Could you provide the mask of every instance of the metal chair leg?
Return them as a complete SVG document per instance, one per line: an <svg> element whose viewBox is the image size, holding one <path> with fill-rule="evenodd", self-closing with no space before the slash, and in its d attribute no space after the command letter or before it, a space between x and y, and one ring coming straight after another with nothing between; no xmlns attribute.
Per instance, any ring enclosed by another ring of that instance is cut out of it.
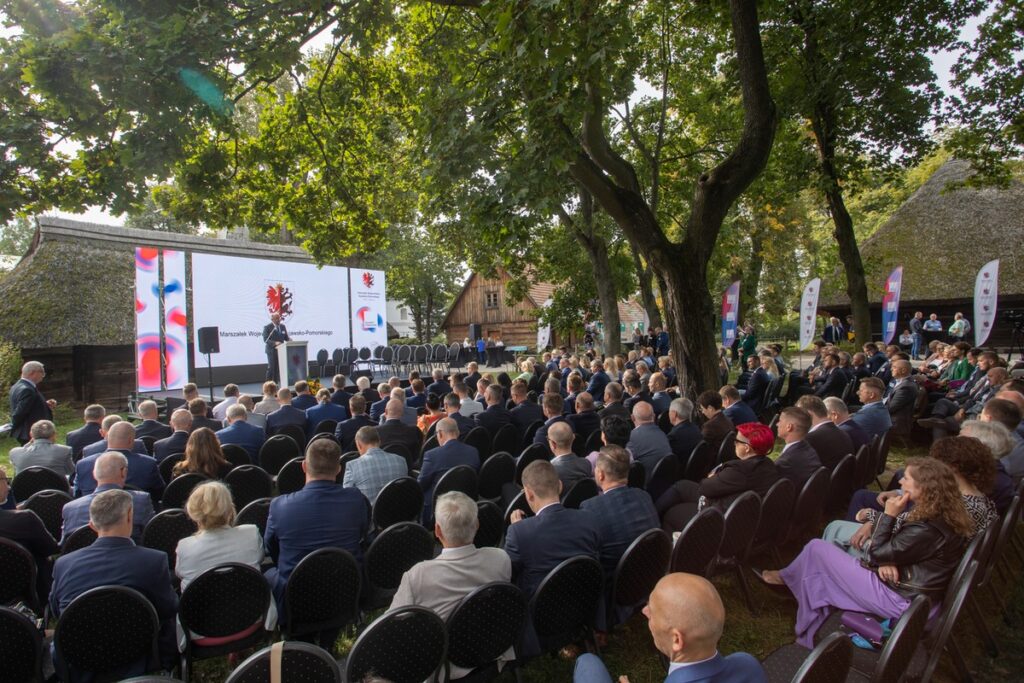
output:
<svg viewBox="0 0 1024 683"><path fill-rule="evenodd" d="M990 656L994 658L999 656L1000 652L996 641L991 631L988 627L983 615L977 603L972 594L968 593L966 600L967 607L975 623L976 628Z"/></svg>

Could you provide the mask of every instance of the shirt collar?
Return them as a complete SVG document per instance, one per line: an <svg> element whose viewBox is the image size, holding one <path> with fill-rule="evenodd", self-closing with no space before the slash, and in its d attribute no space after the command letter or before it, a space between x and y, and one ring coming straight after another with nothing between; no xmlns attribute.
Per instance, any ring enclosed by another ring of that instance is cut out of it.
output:
<svg viewBox="0 0 1024 683"><path fill-rule="evenodd" d="M471 544L462 546L449 548L443 548L439 554L439 558L444 559L460 559L469 555L476 551L475 545Z"/></svg>
<svg viewBox="0 0 1024 683"><path fill-rule="evenodd" d="M27 378L23 377L20 379L25 382L34 388L36 387L36 384L31 380Z"/></svg>
<svg viewBox="0 0 1024 683"><path fill-rule="evenodd" d="M675 671L682 668L699 665L711 661L717 657L719 653L716 651L713 656L705 659L693 662L673 662L669 664L668 674L670 675Z"/></svg>
<svg viewBox="0 0 1024 683"><path fill-rule="evenodd" d="M538 516L544 512L546 510L552 507L553 506L560 505L559 501L555 501L544 506L539 510L537 511L536 516Z"/></svg>
<svg viewBox="0 0 1024 683"><path fill-rule="evenodd" d="M812 432L818 429L818 428L831 423L827 420L826 420L812 426L809 432Z"/></svg>

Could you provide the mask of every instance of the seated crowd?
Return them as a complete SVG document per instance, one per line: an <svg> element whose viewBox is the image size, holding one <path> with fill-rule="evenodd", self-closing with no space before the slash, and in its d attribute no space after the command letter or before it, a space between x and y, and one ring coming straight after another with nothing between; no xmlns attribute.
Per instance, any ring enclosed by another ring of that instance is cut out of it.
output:
<svg viewBox="0 0 1024 683"><path fill-rule="evenodd" d="M609 589L621 557L642 534L682 532L708 508L724 513L748 491L762 498L784 479L798 492L822 469L833 473L844 459L895 435L910 435L919 414L932 444L927 458L910 459L884 492L849 490L847 519L834 521L785 568L757 573L766 585L789 588L797 599L796 642L812 649L815 634L833 610L851 610L897 619L918 594L940 603L967 544L1005 512L1024 473L1024 381L1012 379L998 354L959 343L938 347L916 368L899 347L868 344L851 357L820 341L813 364L806 370L788 372L779 349L767 348L754 355L739 383L686 398L669 354L642 347L623 356L574 355L566 349L518 360L519 375L481 375L472 361L464 373L433 370L429 384L414 371L406 389L395 376L374 388L365 376L352 387L342 374L314 396L305 381L291 389L266 382L259 402L229 384L224 400L211 407L187 384L184 404L161 423L153 400L139 404L137 425L94 404L84 410L84 424L58 446L52 421L40 419L30 427L31 441L10 453L15 475L31 467L46 468L66 479L74 499L64 505L59 540L8 494L7 475L0 470L0 535L23 544L37 561L36 604L47 605L55 618L86 590L103 585L132 586L151 601L161 622L161 667L172 670L184 639L203 637L175 627L179 597L205 570L237 562L262 572L274 597L266 629L285 613L288 578L303 559L320 548L342 548L362 567L371 543L386 530L375 527L377 507L390 483L412 477L424 499L415 520L434 533L440 553L408 568L389 598L391 608L420 604L447 618L471 591L489 582L513 582L529 600L557 566L581 555L599 562ZM719 655L725 612L714 586L702 577L675 573L657 582L644 609L656 647L670 661L669 680L686 681L677 671L702 672L701 680L766 680L759 664L747 654ZM280 433L295 439L305 485L272 498L263 527L237 521L231 474L243 459L259 469L268 439ZM489 458L524 457L493 501L506 508L504 543L476 548L482 503L456 488L434 497L438 483L457 467L482 479ZM165 553L142 546L143 534L178 477L198 475L181 506L197 530L178 542L171 574ZM500 656L498 664L539 654L545 648L528 619L521 644ZM593 620L599 640L632 613L606 609L607 592ZM611 680L600 659L587 655L577 661L576 681ZM98 539L51 562L67 539L86 526ZM339 631L327 629L308 638L330 651ZM582 501L567 502L567 494L583 492ZM513 452L491 453L500 442ZM470 672L452 665L453 678Z"/></svg>

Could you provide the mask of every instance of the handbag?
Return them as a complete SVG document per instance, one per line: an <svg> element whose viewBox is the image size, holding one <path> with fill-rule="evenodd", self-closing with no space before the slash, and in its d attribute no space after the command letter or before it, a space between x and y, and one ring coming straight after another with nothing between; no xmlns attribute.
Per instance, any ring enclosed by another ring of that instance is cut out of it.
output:
<svg viewBox="0 0 1024 683"><path fill-rule="evenodd" d="M841 616L841 623L844 628L856 636L860 636L870 647L864 649L877 649L881 647L891 632L887 625L889 621L879 622L872 616L864 613L844 611ZM854 644L860 647L864 646L854 637Z"/></svg>

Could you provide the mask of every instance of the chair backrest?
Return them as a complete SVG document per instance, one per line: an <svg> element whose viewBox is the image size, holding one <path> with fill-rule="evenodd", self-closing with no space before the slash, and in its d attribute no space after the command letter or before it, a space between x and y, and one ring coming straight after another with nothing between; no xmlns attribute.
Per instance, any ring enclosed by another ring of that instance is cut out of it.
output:
<svg viewBox="0 0 1024 683"><path fill-rule="evenodd" d="M243 465L236 467L229 471L224 480L231 492L234 504L237 510L241 510L253 501L265 498L270 498L273 494L273 483L267 472L257 465Z"/></svg>
<svg viewBox="0 0 1024 683"><path fill-rule="evenodd" d="M338 422L332 419L326 419L317 423L314 429L314 435L323 434L333 435L336 431Z"/></svg>
<svg viewBox="0 0 1024 683"><path fill-rule="evenodd" d="M543 421L539 420L528 425L524 433L522 444L524 444L524 448L529 444L531 444L536 433L543 425Z"/></svg>
<svg viewBox="0 0 1024 683"><path fill-rule="evenodd" d="M979 564L983 563L979 582L987 583L992 571L1001 558L1004 551L1019 522L1021 503L1021 496L1015 495L1006 511L998 523L992 523L998 528L991 533L995 533L995 537L987 551L987 557L979 559Z"/></svg>
<svg viewBox="0 0 1024 683"><path fill-rule="evenodd" d="M90 527L86 525L76 530L66 538L61 548L62 554L67 554L86 547L92 544L98 537L97 533Z"/></svg>
<svg viewBox="0 0 1024 683"><path fill-rule="evenodd" d="M358 352L358 356L359 360L364 361L370 360L372 356L370 348L366 347L360 347Z"/></svg>
<svg viewBox="0 0 1024 683"><path fill-rule="evenodd" d="M188 472L180 475L171 480L165 489L162 497L161 504L162 508L166 509L177 508L184 508L189 496L194 488L208 479L204 475L192 472Z"/></svg>
<svg viewBox="0 0 1024 683"><path fill-rule="evenodd" d="M159 622L155 609L147 599L135 589L119 586L106 586L88 590L71 601L60 615L54 633L55 663L61 680L69 680L68 669L98 674L116 669L138 660L148 660L150 666L156 665Z"/></svg>
<svg viewBox="0 0 1024 683"><path fill-rule="evenodd" d="M724 438L719 448L717 455L717 463L721 464L730 460L736 459L735 450L736 431L730 431Z"/></svg>
<svg viewBox="0 0 1024 683"><path fill-rule="evenodd" d="M479 426L469 431L463 440L464 443L477 449L481 464L491 455L491 437L486 428Z"/></svg>
<svg viewBox="0 0 1024 683"><path fill-rule="evenodd" d="M394 356L394 348L390 346L387 346L382 348L379 356L382 362L389 365L393 362Z"/></svg>
<svg viewBox="0 0 1024 683"><path fill-rule="evenodd" d="M304 557L296 566L289 577L285 588L284 611L286 616L282 629L289 638L305 634L340 628L359 619L359 599L361 587L361 568L349 552L340 548L321 548Z"/></svg>
<svg viewBox="0 0 1024 683"><path fill-rule="evenodd" d="M959 574L959 579L955 584L951 583L939 615L932 623L933 629L931 634L927 660L921 673L913 677L917 680L929 681L937 666L970 589L972 588L979 565L978 560L971 560L964 571Z"/></svg>
<svg viewBox="0 0 1024 683"><path fill-rule="evenodd" d="M722 543L725 527L724 515L716 508L705 508L690 520L674 543L670 563L670 571L690 573L707 577L711 563L715 560Z"/></svg>
<svg viewBox="0 0 1024 683"><path fill-rule="evenodd" d="M538 460L551 460L551 454L550 450L546 444L533 443L526 447L517 459L514 477L514 481L517 485L521 485L521 480L522 474L526 467L531 463Z"/></svg>
<svg viewBox="0 0 1024 683"><path fill-rule="evenodd" d="M9 604L22 600L35 607L37 602L36 587L37 566L32 555L25 547L15 541L0 537L0 604Z"/></svg>
<svg viewBox="0 0 1024 683"><path fill-rule="evenodd" d="M503 484L514 481L516 462L508 452L495 452L482 465L479 475L479 497L487 499L500 499Z"/></svg>
<svg viewBox="0 0 1024 683"><path fill-rule="evenodd" d="M828 493L829 475L827 468L821 467L805 482L795 502L792 518L791 531L798 534L805 533L816 526L820 519Z"/></svg>
<svg viewBox="0 0 1024 683"><path fill-rule="evenodd" d="M534 515L526 500L525 491L521 490L513 499L507 507L503 517L504 525L506 530L511 523L511 514L516 510L522 510L527 517Z"/></svg>
<svg viewBox="0 0 1024 683"><path fill-rule="evenodd" d="M879 656L871 678L872 683L898 683L909 666L918 645L923 637L930 607L929 599L923 595L918 595L899 618Z"/></svg>
<svg viewBox="0 0 1024 683"><path fill-rule="evenodd" d="M330 653L312 644L296 641L284 641L276 644L283 648L281 659L281 667L282 681L300 680L304 683L342 683L343 677L341 668ZM233 670L225 683L271 683L270 663L271 657L271 647L266 647L253 654Z"/></svg>
<svg viewBox="0 0 1024 683"><path fill-rule="evenodd" d="M275 430L275 435L281 435L290 436L295 442L298 447L300 453L304 451L306 443L305 427L293 424L288 424L280 427Z"/></svg>
<svg viewBox="0 0 1024 683"><path fill-rule="evenodd" d="M14 683L25 683L43 680L41 669L43 640L42 635L33 622L20 613L8 607L0 606L0 643L2 643L4 680Z"/></svg>
<svg viewBox="0 0 1024 683"><path fill-rule="evenodd" d="M584 448L585 454L589 454L600 449L603 445L602 438L602 434L600 428L591 432L586 438Z"/></svg>
<svg viewBox="0 0 1024 683"><path fill-rule="evenodd" d="M434 431L434 433L430 433L428 429L428 436L422 445L419 454L420 460L422 460L424 454L428 451L440 446L439 440L436 434L436 429L437 421L430 426Z"/></svg>
<svg viewBox="0 0 1024 683"><path fill-rule="evenodd" d="M145 435L140 438L146 448L148 454L152 456L154 451L154 447L156 440L155 436L149 435Z"/></svg>
<svg viewBox="0 0 1024 683"><path fill-rule="evenodd" d="M316 362L321 366L325 365L329 357L328 351L322 348L317 351L316 358Z"/></svg>
<svg viewBox="0 0 1024 683"><path fill-rule="evenodd" d="M432 499L435 503L440 496L451 491L458 491L464 493L472 499L476 499L479 485L477 472L471 467L467 465L461 465L445 471L435 485Z"/></svg>
<svg viewBox="0 0 1024 683"><path fill-rule="evenodd" d="M496 582L480 586L462 599L446 620L448 636L448 658L451 663L464 668L472 669L484 666L495 660L509 648L519 645L526 622L528 606L525 598L519 588L511 583Z"/></svg>
<svg viewBox="0 0 1024 683"><path fill-rule="evenodd" d="M490 453L506 452L511 453L519 452L521 448L521 442L518 428L513 424L506 424L497 431L491 443ZM471 434L481 428L475 428L469 433ZM484 459L482 452L480 457Z"/></svg>
<svg viewBox="0 0 1024 683"><path fill-rule="evenodd" d="M666 574L672 552L672 540L662 529L651 529L638 536L624 552L617 565L612 578L611 598L608 605L610 615L616 607L634 608L646 602L650 593L658 581Z"/></svg>
<svg viewBox="0 0 1024 683"><path fill-rule="evenodd" d="M792 481L782 477L772 485L761 501L761 511L757 531L754 536L753 547L760 548L769 544L774 545L781 543L787 533L794 506L794 501L796 496L795 487Z"/></svg>
<svg viewBox="0 0 1024 683"><path fill-rule="evenodd" d="M778 424L780 417L780 413L776 413L771 419L768 424L769 427L772 431L773 435L777 438L778 434Z"/></svg>
<svg viewBox="0 0 1024 683"><path fill-rule="evenodd" d="M587 637L594 626L597 609L604 585L603 570L596 559L586 556L577 556L565 560L549 572L542 581L529 603L529 610L542 653L554 651L568 644Z"/></svg>
<svg viewBox="0 0 1024 683"><path fill-rule="evenodd" d="M368 626L357 639L346 661L345 681L362 681L367 674L372 673L379 678L397 683L427 681L444 664L447 653L447 633L444 623L436 613L423 607L407 606L387 612Z"/></svg>
<svg viewBox="0 0 1024 683"><path fill-rule="evenodd" d="M629 467L627 483L629 487L638 488L645 488L646 484L646 470L641 462L632 462Z"/></svg>
<svg viewBox="0 0 1024 683"><path fill-rule="evenodd" d="M234 521L234 526L239 526L245 524L251 524L258 527L260 538L264 538L272 498L266 497L252 501L239 511Z"/></svg>
<svg viewBox="0 0 1024 683"><path fill-rule="evenodd" d="M228 563L206 570L189 583L182 594L179 605L179 620L183 629L211 638L217 638L235 635L264 622L271 600L269 585L260 572L246 565L235 563Z"/></svg>
<svg viewBox="0 0 1024 683"><path fill-rule="evenodd" d="M225 459L235 467L243 465L251 465L252 461L250 455L242 446L235 444L222 445L222 451Z"/></svg>
<svg viewBox="0 0 1024 683"><path fill-rule="evenodd" d="M296 440L290 436L282 433L271 437L265 441L260 450L259 459L262 468L271 475L277 475L280 470L286 463L294 458L302 456L302 450Z"/></svg>
<svg viewBox="0 0 1024 683"><path fill-rule="evenodd" d="M169 455L161 460L158 464L158 470L164 482L170 482L173 478L172 474L174 466L185 459L184 453L175 453Z"/></svg>
<svg viewBox="0 0 1024 683"><path fill-rule="evenodd" d="M278 492L281 496L301 490L305 484L305 473L302 468L304 457L298 457L291 460L283 466L279 472L276 480Z"/></svg>
<svg viewBox="0 0 1024 683"><path fill-rule="evenodd" d="M672 454L667 454L660 459L655 465L647 482L645 488L650 495L651 499L655 501L673 485L678 478L677 458Z"/></svg>
<svg viewBox="0 0 1024 683"><path fill-rule="evenodd" d="M583 501L595 497L601 493L601 492L594 479L586 477L577 481L566 493L561 501L563 506L567 508L578 509Z"/></svg>
<svg viewBox="0 0 1024 683"><path fill-rule="evenodd" d="M410 470L416 461L413 458L414 454L410 452L409 448L405 445L400 443L388 443L381 446L382 450L395 455L401 456L406 462Z"/></svg>
<svg viewBox="0 0 1024 683"><path fill-rule="evenodd" d="M335 437L333 432L330 433L326 432L318 432L313 435L310 439L306 446L306 452L308 453L310 446L314 443L318 441L328 439L337 443L339 443Z"/></svg>
<svg viewBox="0 0 1024 683"><path fill-rule="evenodd" d="M479 526L473 542L476 547L499 547L503 534L503 521L501 509L494 503L490 501L477 501Z"/></svg>
<svg viewBox="0 0 1024 683"><path fill-rule="evenodd" d="M876 474L880 475L885 472L892 438L893 436L893 430L889 429L881 436L876 453Z"/></svg>
<svg viewBox="0 0 1024 683"><path fill-rule="evenodd" d="M15 500L20 503L26 501L37 492L50 489L70 493L70 488L66 478L54 471L43 467L33 466L20 471L11 482L10 488Z"/></svg>
<svg viewBox="0 0 1024 683"><path fill-rule="evenodd" d="M829 478L829 486L826 501L826 505L829 510L846 510L854 490L854 478L856 471L856 460L854 455L846 454L832 471Z"/></svg>
<svg viewBox="0 0 1024 683"><path fill-rule="evenodd" d="M375 538L365 555L365 577L370 587L386 590L396 590L404 573L417 563L433 558L434 540L433 534L416 522L402 522L388 527Z"/></svg>
<svg viewBox="0 0 1024 683"><path fill-rule="evenodd" d="M381 489L372 507L372 519L375 527L379 529L386 529L396 524L419 519L423 509L423 493L417 481L410 477L401 477L390 482Z"/></svg>
<svg viewBox="0 0 1024 683"><path fill-rule="evenodd" d="M725 520L725 529L718 555L718 562L740 562L744 561L759 524L761 509L761 502L759 497L754 491L747 491L735 499L729 506L724 516Z"/></svg>
<svg viewBox="0 0 1024 683"><path fill-rule="evenodd" d="M21 504L23 508L36 513L42 521L47 530L54 539L59 539L61 535L62 521L62 510L65 504L72 501L71 495L63 491L47 489L36 492Z"/></svg>
<svg viewBox="0 0 1024 683"><path fill-rule="evenodd" d="M845 681L849 672L853 654L851 642L845 633L836 632L830 635L819 643L811 652L792 679L793 683L833 683L837 681Z"/></svg>
<svg viewBox="0 0 1024 683"><path fill-rule="evenodd" d="M197 531L197 526L182 509L167 509L153 516L143 529L142 546L164 551L168 557L168 563L172 574L176 563L176 549L179 541L191 535Z"/></svg>
<svg viewBox="0 0 1024 683"><path fill-rule="evenodd" d="M700 441L694 448L689 457L683 474L683 478L690 481L698 482L702 480L710 470L713 464L714 453L711 445L704 441Z"/></svg>
<svg viewBox="0 0 1024 683"><path fill-rule="evenodd" d="M855 454L855 461L854 486L857 488L862 488L868 485L874 477L874 464L870 444L863 444Z"/></svg>

